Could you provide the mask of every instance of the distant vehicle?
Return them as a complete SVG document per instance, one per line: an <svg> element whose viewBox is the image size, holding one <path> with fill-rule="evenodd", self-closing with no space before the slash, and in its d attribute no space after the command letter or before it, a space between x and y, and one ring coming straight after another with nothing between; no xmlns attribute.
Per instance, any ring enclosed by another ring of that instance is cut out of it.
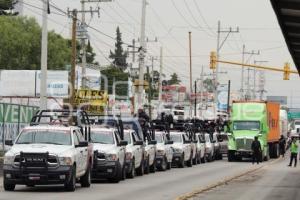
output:
<svg viewBox="0 0 300 200"><path fill-rule="evenodd" d="M231 129L228 133L229 142L228 145L228 161L233 161L238 158L241 159L244 157L251 157L252 155L251 145L253 141L255 136L257 136L261 144L262 149L262 153L261 158L267 161L270 157L273 158L277 158L279 155L279 147L278 143L280 138L280 126L279 128L280 120L279 114L280 112L280 106L278 103L268 102L260 102L242 101L240 102L234 102L232 106L231 125L230 124Z"/></svg>
<svg viewBox="0 0 300 200"><path fill-rule="evenodd" d="M197 160L198 164L203 163L205 163L206 159L205 161L205 141L204 134L198 133L196 134L197 146L197 150L199 153L199 159Z"/></svg>
<svg viewBox="0 0 300 200"><path fill-rule="evenodd" d="M140 139L135 131L131 129L125 129L124 132L124 140L128 143L126 147L126 173L128 178L133 178L137 175L136 174L140 176L144 175L144 163L145 155L144 142Z"/></svg>
<svg viewBox="0 0 300 200"><path fill-rule="evenodd" d="M228 137L227 133L223 132L222 131L219 135L218 133L217 139L218 137L218 141L220 145L220 152L222 155L223 158L223 155L227 155L228 151Z"/></svg>
<svg viewBox="0 0 300 200"><path fill-rule="evenodd" d="M172 146L174 151L172 164L177 165L177 167L182 168L185 166L185 163L188 167L192 167L192 161L193 157L192 150L191 142L185 132L179 131L170 131L170 139L174 142Z"/></svg>
<svg viewBox="0 0 300 200"><path fill-rule="evenodd" d="M284 136L285 138L287 137L288 129L288 115L286 110L281 109L280 112L280 134ZM300 124L299 125L300 127Z"/></svg>
<svg viewBox="0 0 300 200"><path fill-rule="evenodd" d="M94 145L94 164L92 170L92 179L107 179L111 182L116 183L126 178L126 163L125 159L126 149L128 142L122 140L118 131L116 128L110 127L92 126L91 131L91 141Z"/></svg>
<svg viewBox="0 0 300 200"><path fill-rule="evenodd" d="M14 142L10 141L5 141L6 145L13 145L9 151L5 154L3 170L4 170L4 177L3 181L5 190L10 191L14 190L16 184L31 186L39 185L64 184L66 191L74 191L76 187L76 182L80 181L82 187L90 187L91 181L91 168L93 164L93 155L92 146L88 141L90 137L88 129L89 129L88 118L85 112L80 111L72 112L65 110L55 110L55 114L49 110L39 111L33 118L30 126L23 129Z"/></svg>
<svg viewBox="0 0 300 200"><path fill-rule="evenodd" d="M205 151L206 161L208 162L212 162L214 159L215 151L214 153L215 148L214 147L214 143L213 143L211 135L207 133L204 133L205 145Z"/></svg>
<svg viewBox="0 0 300 200"><path fill-rule="evenodd" d="M173 150L172 146L174 142L170 140L168 140L167 135L167 133L163 131L156 131L155 133L157 142L156 159L156 167L160 170L164 171L168 169L171 169L173 157Z"/></svg>

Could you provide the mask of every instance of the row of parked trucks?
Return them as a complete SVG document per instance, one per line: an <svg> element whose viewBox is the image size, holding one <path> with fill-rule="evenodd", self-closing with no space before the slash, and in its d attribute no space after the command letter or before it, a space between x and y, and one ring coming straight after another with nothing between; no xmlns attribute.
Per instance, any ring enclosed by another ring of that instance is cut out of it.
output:
<svg viewBox="0 0 300 200"><path fill-rule="evenodd" d="M31 186L40 185L63 184L67 191L74 191L78 182L83 187L89 187L92 180L103 179L116 183L127 178L133 178L137 175L141 176L159 170L163 171L168 170L175 166L182 168L186 166L191 167L197 164L211 161L222 158L222 151L219 134L214 132L210 133L206 132L202 122L196 121L185 122L177 125L177 129L167 123L160 121L149 122L143 119L129 117L90 115L81 110L40 110L32 119L30 126L24 128L15 140L8 140L4 142L9 148L4 157L3 175L4 175L3 183L5 191L13 191L17 184Z"/></svg>

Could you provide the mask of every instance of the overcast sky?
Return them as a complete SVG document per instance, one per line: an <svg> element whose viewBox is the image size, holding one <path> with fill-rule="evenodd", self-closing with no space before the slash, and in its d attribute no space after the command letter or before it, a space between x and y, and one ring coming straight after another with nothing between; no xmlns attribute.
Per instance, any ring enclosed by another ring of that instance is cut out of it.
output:
<svg viewBox="0 0 300 200"><path fill-rule="evenodd" d="M242 47L244 43L248 52L260 50L260 55L250 57L246 54L246 59L251 63L258 61L268 61L267 65L283 68L284 62L290 62L294 66L292 59L288 51L272 7L269 0L154 0L148 0L146 26L147 37L152 41L157 37L158 43L148 42L147 64L150 65L150 56L159 56L159 49L162 45L164 49L164 73L168 75L174 72L178 73L184 84L188 86L189 80L188 31L192 31L193 73L194 79L200 78L201 66L204 66L205 72L209 73L209 52L215 50L217 45L217 21L221 21L222 30L226 31L230 27L234 28L239 27L240 32L231 34L221 50L221 56L222 60L242 61ZM100 18L95 14L92 19L87 13L87 22L93 27L110 36L115 37L115 29L119 25L125 43L131 43L132 39L138 39L140 32L140 28L142 0L115 0L108 3L88 3L87 7L100 7ZM266 72L266 85L267 95L285 95L294 98L289 98L289 102L295 107L300 107L300 96L298 87L299 79L298 75L291 75L291 81L282 81L283 73ZM107 58L110 50L114 48L114 40L89 28L91 42L97 54L97 60L103 65L108 64ZM70 38L70 20L60 12L52 8L52 12L49 16L49 30L54 30L66 37ZM241 80L241 69L237 67L220 64L221 71L227 71L227 74L221 74L221 82L225 83L231 78L234 91L240 90ZM41 23L41 9L42 5L40 0L25 0L24 14L35 17ZM50 3L65 11L69 8L80 10L80 0L51 0ZM155 70L159 69L159 61L155 62ZM221 34L221 40L225 39L226 33Z"/></svg>

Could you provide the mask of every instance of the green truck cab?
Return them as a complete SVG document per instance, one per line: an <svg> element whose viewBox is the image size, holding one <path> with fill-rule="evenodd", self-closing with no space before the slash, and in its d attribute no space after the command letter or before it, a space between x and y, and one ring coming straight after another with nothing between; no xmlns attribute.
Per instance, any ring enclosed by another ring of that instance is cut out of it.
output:
<svg viewBox="0 0 300 200"><path fill-rule="evenodd" d="M279 117L280 109L280 105L276 103L270 102L257 102L241 101L239 102L233 102L231 113L231 118L229 126L228 137L228 161L231 162L235 160L240 160L243 158L248 158L252 157L252 151L251 146L255 136L257 136L261 145L262 149L262 153L261 158L267 161L270 157L273 158L277 158L279 154L279 146L278 144L280 136Z"/></svg>

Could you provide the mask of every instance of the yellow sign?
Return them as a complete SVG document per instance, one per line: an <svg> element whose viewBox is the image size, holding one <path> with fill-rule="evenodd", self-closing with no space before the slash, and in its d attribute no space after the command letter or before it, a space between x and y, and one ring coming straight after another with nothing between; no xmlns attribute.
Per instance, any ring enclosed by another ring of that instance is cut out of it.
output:
<svg viewBox="0 0 300 200"><path fill-rule="evenodd" d="M106 107L108 103L108 95L106 91L92 90L85 89L81 89L79 90L75 90L75 105L79 106L85 110L92 113L103 113L104 109L105 105Z"/></svg>

